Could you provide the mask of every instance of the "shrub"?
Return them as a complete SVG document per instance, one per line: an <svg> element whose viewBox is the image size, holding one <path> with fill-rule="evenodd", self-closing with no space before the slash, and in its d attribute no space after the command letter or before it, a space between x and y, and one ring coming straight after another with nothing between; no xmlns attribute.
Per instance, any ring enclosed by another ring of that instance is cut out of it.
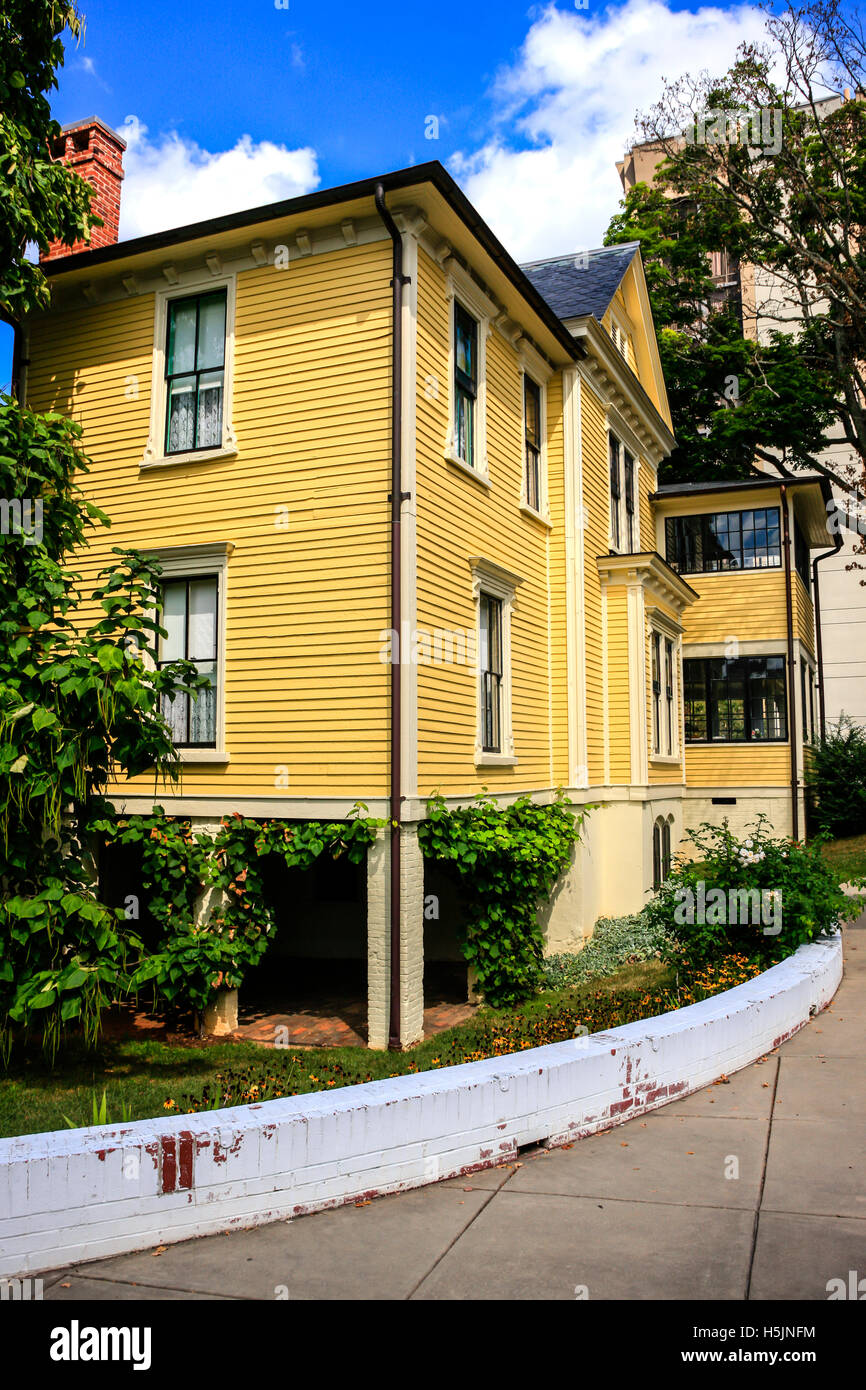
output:
<svg viewBox="0 0 866 1390"><path fill-rule="evenodd" d="M544 960L542 968L543 987L547 989L561 989L573 987L588 980L609 976L624 964L635 963L659 957L668 943L668 932L660 922L651 920L643 913L617 918L601 918L596 924L593 934L580 952L551 955Z"/></svg>
<svg viewBox="0 0 866 1390"><path fill-rule="evenodd" d="M669 933L673 944L668 957L696 969L725 955L739 954L768 964L787 955L816 936L832 932L840 922L859 914L861 903L841 892L831 866L823 859L820 840L805 845L769 835L767 816L759 815L753 830L740 842L724 821L720 827L705 823L688 834L701 856L690 862L678 856L673 871L644 910L647 919Z"/></svg>
<svg viewBox="0 0 866 1390"><path fill-rule="evenodd" d="M828 731L823 742L817 740L811 747L807 777L810 799L810 820L817 828L837 837L851 836L866 832L866 730L844 714Z"/></svg>

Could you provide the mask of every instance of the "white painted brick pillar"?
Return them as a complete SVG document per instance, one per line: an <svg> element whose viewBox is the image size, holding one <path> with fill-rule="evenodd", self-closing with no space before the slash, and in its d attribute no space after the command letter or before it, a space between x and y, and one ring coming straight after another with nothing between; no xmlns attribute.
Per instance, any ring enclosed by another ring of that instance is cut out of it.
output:
<svg viewBox="0 0 866 1390"><path fill-rule="evenodd" d="M424 866L416 825L405 825L401 832L401 928L400 993L401 1013L400 1042L406 1048L423 1037L424 986ZM390 848L388 831L380 832L368 853L367 878L368 970L368 1041L370 1047L382 1049L388 1046L390 983Z"/></svg>

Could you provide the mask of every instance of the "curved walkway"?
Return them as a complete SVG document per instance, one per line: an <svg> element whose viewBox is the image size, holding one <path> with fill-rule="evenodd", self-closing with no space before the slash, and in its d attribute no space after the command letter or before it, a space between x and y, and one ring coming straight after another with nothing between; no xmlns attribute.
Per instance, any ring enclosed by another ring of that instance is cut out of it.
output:
<svg viewBox="0 0 866 1390"><path fill-rule="evenodd" d="M827 1281L866 1271L866 1186L862 1169L866 1144L866 914L845 931L845 977L831 1006L781 1048L727 1080L647 1116L561 1150L534 1149L501 1168L394 1196L259 1228L100 1261L43 1276L46 1300L222 1299L576 1299L827 1299Z"/></svg>

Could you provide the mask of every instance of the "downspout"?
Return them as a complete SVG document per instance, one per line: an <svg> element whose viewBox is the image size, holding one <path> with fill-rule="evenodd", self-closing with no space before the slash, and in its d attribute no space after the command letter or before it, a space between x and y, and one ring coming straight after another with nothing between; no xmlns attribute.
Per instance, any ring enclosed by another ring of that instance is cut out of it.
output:
<svg viewBox="0 0 866 1390"><path fill-rule="evenodd" d="M794 664L793 609L791 559L791 542L788 509L788 493L786 485L782 482L780 489L783 524L783 540L786 601L787 644L789 727L791 782L792 837L795 842L799 840L798 770L796 704L796 678Z"/></svg>
<svg viewBox="0 0 866 1390"><path fill-rule="evenodd" d="M403 273L403 248L402 237L385 204L384 189L381 183L375 188L375 206L393 242L392 297L392 392L391 415L391 533L390 545L391 621L392 638L390 692L390 958L389 1050L401 1050L400 966L401 936L401 830L402 808L401 773L401 645L402 637L401 571L401 508L407 494L402 493L402 319L403 287L407 280Z"/></svg>
<svg viewBox="0 0 866 1390"><path fill-rule="evenodd" d="M825 697L820 596L818 568L819 563L837 553L841 547L841 538L837 537L837 542L833 548L816 556L812 562L813 600L815 623L816 655L818 678L820 739L823 744L826 737Z"/></svg>

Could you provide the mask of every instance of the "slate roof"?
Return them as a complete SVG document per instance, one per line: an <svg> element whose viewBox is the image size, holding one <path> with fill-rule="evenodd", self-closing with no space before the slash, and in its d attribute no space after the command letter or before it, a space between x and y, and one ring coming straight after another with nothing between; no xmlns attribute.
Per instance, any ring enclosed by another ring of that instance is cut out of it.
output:
<svg viewBox="0 0 866 1390"><path fill-rule="evenodd" d="M535 288L560 318L567 319L591 315L601 321L627 269L639 248L639 242L631 242L526 264L520 266Z"/></svg>

